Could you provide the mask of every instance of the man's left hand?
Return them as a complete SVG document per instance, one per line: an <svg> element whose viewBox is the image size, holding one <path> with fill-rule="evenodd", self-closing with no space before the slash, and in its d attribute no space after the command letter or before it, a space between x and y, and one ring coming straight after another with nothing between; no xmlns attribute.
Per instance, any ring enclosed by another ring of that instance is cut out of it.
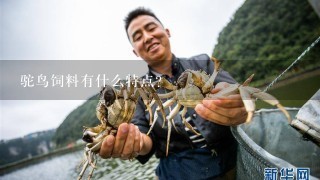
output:
<svg viewBox="0 0 320 180"><path fill-rule="evenodd" d="M203 99L202 104L198 104L195 108L195 111L203 118L221 125L230 126L238 125L243 123L246 121L247 113L241 98L240 94L233 94L235 95L230 95L226 97L220 97L213 99ZM214 94L225 88L229 86L229 84L224 82L222 82L217 84L215 88L210 93Z"/></svg>

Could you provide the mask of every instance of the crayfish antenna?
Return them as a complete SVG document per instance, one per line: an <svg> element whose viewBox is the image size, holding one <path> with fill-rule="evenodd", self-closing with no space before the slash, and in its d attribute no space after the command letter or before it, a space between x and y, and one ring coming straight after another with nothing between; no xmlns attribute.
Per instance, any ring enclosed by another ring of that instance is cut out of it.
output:
<svg viewBox="0 0 320 180"><path fill-rule="evenodd" d="M219 60L212 56L211 59L214 63L214 71L212 75L211 75L209 79L202 88L202 90L201 88L202 92L206 94L206 93L210 92L214 83L214 81L218 74L220 70L221 62Z"/></svg>
<svg viewBox="0 0 320 180"><path fill-rule="evenodd" d="M153 115L151 107L148 105L146 105L146 109L149 113L149 125L153 124Z"/></svg>
<svg viewBox="0 0 320 180"><path fill-rule="evenodd" d="M253 74L241 85L246 86L250 85L249 84L252 80L254 76L254 74Z"/></svg>
<svg viewBox="0 0 320 180"><path fill-rule="evenodd" d="M151 99L153 100L150 102L150 107L151 107L155 104L156 100L155 99Z"/></svg>
<svg viewBox="0 0 320 180"><path fill-rule="evenodd" d="M168 130L167 137L166 152L166 156L168 156L169 151L169 147L171 134L172 126L171 121L168 120Z"/></svg>
<svg viewBox="0 0 320 180"><path fill-rule="evenodd" d="M281 104L277 104L276 106L283 112L288 120L289 124L291 124L292 120L289 114L286 110Z"/></svg>
<svg viewBox="0 0 320 180"><path fill-rule="evenodd" d="M246 123L252 122L251 121L253 116L253 112L248 112L248 117L247 115Z"/></svg>
<svg viewBox="0 0 320 180"><path fill-rule="evenodd" d="M158 114L156 110L154 114L154 119L152 124L151 127L150 126L148 133L147 131L147 135L149 135L153 128L157 120L158 116Z"/></svg>
<svg viewBox="0 0 320 180"><path fill-rule="evenodd" d="M80 173L78 177L78 180L81 180L85 171L87 168L89 164L89 163L90 162L86 161L83 167L81 172Z"/></svg>
<svg viewBox="0 0 320 180"><path fill-rule="evenodd" d="M94 161L93 166L94 166L88 176L88 180L90 180L92 178L93 174L94 171L96 166L95 166L97 161L95 159L95 163Z"/></svg>
<svg viewBox="0 0 320 180"><path fill-rule="evenodd" d="M220 67L222 62L223 61L219 60L213 56L211 56L211 60L214 62L215 66L215 71L219 71L220 69Z"/></svg>

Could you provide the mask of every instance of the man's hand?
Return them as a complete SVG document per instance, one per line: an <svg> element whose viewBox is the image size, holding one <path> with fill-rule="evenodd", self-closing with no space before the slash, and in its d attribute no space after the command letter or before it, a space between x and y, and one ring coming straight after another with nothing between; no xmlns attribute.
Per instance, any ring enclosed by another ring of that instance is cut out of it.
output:
<svg viewBox="0 0 320 180"><path fill-rule="evenodd" d="M103 142L99 153L102 158L108 158L112 157L116 158L120 158L124 160L129 159L131 159L139 155L144 155L150 152L152 146L152 142L151 138L144 134L139 131L138 127L132 124L131 124L124 123L119 126L116 137L115 137L111 135L106 136Z"/></svg>
<svg viewBox="0 0 320 180"><path fill-rule="evenodd" d="M246 121L247 113L241 98L240 94L234 94L236 95L232 95L225 97L221 97L214 99L203 99L202 104L198 104L195 108L195 111L203 118L221 125L232 126L241 124L245 122ZM229 84L224 82L220 82L222 83L218 83L211 93L214 94L225 88L229 86Z"/></svg>

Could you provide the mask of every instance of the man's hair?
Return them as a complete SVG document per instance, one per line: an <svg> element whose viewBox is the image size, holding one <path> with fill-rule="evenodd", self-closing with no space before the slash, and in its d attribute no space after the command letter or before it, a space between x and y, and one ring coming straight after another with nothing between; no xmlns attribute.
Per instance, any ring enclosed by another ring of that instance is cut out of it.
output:
<svg viewBox="0 0 320 180"><path fill-rule="evenodd" d="M127 31L129 26L132 21L133 20L139 16L143 15L147 15L153 17L162 25L161 21L160 21L154 13L149 9L147 9L143 7L139 7L135 9L128 13L128 14L124 20L125 24L125 29L128 37L129 39L128 33Z"/></svg>

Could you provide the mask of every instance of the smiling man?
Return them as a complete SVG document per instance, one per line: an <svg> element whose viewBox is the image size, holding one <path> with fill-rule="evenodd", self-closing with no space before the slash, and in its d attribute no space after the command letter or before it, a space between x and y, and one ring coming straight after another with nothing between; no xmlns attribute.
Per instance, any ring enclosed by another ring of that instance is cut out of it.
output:
<svg viewBox="0 0 320 180"><path fill-rule="evenodd" d="M202 104L198 104L195 109L188 108L186 119L200 135L197 135L184 127L181 117L179 114L174 117L175 128L171 134L171 139L169 147L169 153L166 157L167 128L162 128L163 118L158 120L149 136L146 135L150 127L149 122L149 115L142 100L139 100L134 117L130 124L121 124L118 130L116 137L109 135L104 140L100 152L102 158L118 157L122 159L130 159L134 157L142 163L145 163L155 154L157 158L160 158L160 162L156 170L156 174L159 179L233 179L236 162L236 152L237 144L230 131L230 126L244 123L247 115L239 94L231 96L213 100L203 100ZM146 75L154 80L160 76L175 84L180 75L187 69L199 70L202 69L211 75L213 71L213 64L208 55L199 55L189 58L178 58L172 53L169 39L170 37L170 31L164 27L160 20L150 10L143 8L137 8L128 14L125 20L125 27L128 38L133 48L133 53L140 57L147 63L149 70ZM216 93L222 88L226 87L230 83L236 83L231 76L225 71L221 71L215 81L217 84L211 93ZM160 88L157 93L163 93L169 91Z"/></svg>
<svg viewBox="0 0 320 180"><path fill-rule="evenodd" d="M145 60L150 67L154 70L160 73L164 74L171 73L169 68L163 69L171 66L172 54L169 40L170 34L169 29L164 29L161 23L152 16L142 15L137 17L131 22L127 28L128 37L133 47L133 52L139 57Z"/></svg>

